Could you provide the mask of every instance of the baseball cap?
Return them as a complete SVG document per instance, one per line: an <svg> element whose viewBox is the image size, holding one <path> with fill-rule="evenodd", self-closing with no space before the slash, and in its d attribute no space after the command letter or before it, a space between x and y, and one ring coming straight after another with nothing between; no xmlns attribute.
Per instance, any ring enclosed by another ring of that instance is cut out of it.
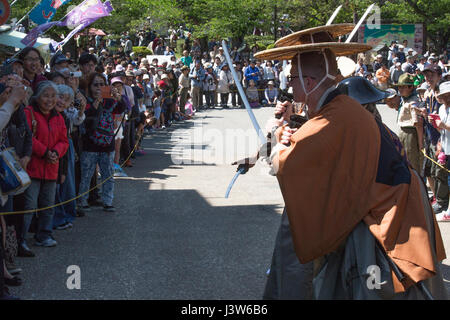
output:
<svg viewBox="0 0 450 320"><path fill-rule="evenodd" d="M158 83L158 86L162 87L166 87L168 85L162 80L161 79Z"/></svg>
<svg viewBox="0 0 450 320"><path fill-rule="evenodd" d="M68 59L65 55L61 53L57 53L51 58L50 63L50 67L52 68L56 65L65 62L72 63L72 60Z"/></svg>
<svg viewBox="0 0 450 320"><path fill-rule="evenodd" d="M423 72L429 71L437 73L440 75L442 74L442 69L437 65L429 64L424 67Z"/></svg>
<svg viewBox="0 0 450 320"><path fill-rule="evenodd" d="M135 75L133 71L129 71L129 70L125 72L125 75L128 77L134 77Z"/></svg>
<svg viewBox="0 0 450 320"><path fill-rule="evenodd" d="M124 67L120 64L118 65L117 65L115 70L119 72L124 71Z"/></svg>
<svg viewBox="0 0 450 320"><path fill-rule="evenodd" d="M144 74L143 79L144 80L150 79L149 75L148 74Z"/></svg>
<svg viewBox="0 0 450 320"><path fill-rule="evenodd" d="M111 81L111 85L113 85L115 83L122 83L123 85L123 82L121 78L122 77L114 77Z"/></svg>
<svg viewBox="0 0 450 320"><path fill-rule="evenodd" d="M393 98L398 95L397 91L396 90L392 88L388 88L387 90L386 88L386 92L388 93L387 99L389 99Z"/></svg>
<svg viewBox="0 0 450 320"><path fill-rule="evenodd" d="M429 89L431 87L425 82L423 83L415 90L420 91L425 91Z"/></svg>
<svg viewBox="0 0 450 320"><path fill-rule="evenodd" d="M168 78L167 74L164 74L161 76L161 80L165 79L169 79Z"/></svg>

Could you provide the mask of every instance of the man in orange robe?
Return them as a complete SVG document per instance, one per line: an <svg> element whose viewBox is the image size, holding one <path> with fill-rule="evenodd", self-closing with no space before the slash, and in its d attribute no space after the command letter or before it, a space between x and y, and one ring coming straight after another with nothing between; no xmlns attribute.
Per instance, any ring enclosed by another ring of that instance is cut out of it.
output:
<svg viewBox="0 0 450 320"><path fill-rule="evenodd" d="M284 126L273 132L278 142L272 153L272 162L285 202L295 252L301 264L314 263L314 297L318 299L413 299L446 298L446 293L438 263L446 257L438 227L430 206L423 181L398 152L389 131L355 100L339 93L334 86L337 74L336 55L355 53L356 44L332 43L314 43L304 45L297 45L263 51L255 55L260 59L292 59L290 84L293 88L295 101L307 103L309 121L297 130Z"/></svg>

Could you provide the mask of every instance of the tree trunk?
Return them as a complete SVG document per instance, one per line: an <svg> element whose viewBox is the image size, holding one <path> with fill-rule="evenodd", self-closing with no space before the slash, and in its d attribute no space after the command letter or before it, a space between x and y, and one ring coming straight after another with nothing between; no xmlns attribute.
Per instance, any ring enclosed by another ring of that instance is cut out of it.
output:
<svg viewBox="0 0 450 320"><path fill-rule="evenodd" d="M278 29L277 12L277 7L275 4L274 9L274 42L278 41L277 40Z"/></svg>
<svg viewBox="0 0 450 320"><path fill-rule="evenodd" d="M423 41L422 54L425 54L427 51L428 46L427 44L428 40L428 36L427 25L426 21L423 21Z"/></svg>

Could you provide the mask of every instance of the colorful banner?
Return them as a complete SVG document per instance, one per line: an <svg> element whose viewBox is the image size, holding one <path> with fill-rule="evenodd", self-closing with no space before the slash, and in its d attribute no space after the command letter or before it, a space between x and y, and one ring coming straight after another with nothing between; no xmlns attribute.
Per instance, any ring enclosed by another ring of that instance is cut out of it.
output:
<svg viewBox="0 0 450 320"><path fill-rule="evenodd" d="M52 19L55 14L57 9L66 3L70 2L72 0L42 0L29 14L29 19L35 23L35 24L40 25L48 22Z"/></svg>
<svg viewBox="0 0 450 320"><path fill-rule="evenodd" d="M109 15L114 10L109 0L104 3L99 0L86 0L71 11L63 21L49 22L38 26L31 30L27 36L22 41L22 43L28 46L32 46L40 34L41 34L53 26L65 26L73 29L65 39L58 44L63 45L75 34L100 18Z"/></svg>
<svg viewBox="0 0 450 320"><path fill-rule="evenodd" d="M372 46L374 51L380 50L386 43L389 48L392 41L396 41L400 44L402 44L403 40L408 40L408 46L420 54L422 53L423 39L423 28L422 24L412 24L394 25L388 24L390 25L380 25L380 28L368 28L367 25L361 26L358 31L359 37L359 42L366 43Z"/></svg>

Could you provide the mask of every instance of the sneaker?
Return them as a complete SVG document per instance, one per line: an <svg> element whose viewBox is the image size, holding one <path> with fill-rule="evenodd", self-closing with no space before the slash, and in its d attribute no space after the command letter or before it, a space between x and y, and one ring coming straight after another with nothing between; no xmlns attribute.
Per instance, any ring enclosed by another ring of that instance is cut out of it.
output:
<svg viewBox="0 0 450 320"><path fill-rule="evenodd" d="M103 210L107 212L115 212L116 210L114 206L104 206Z"/></svg>
<svg viewBox="0 0 450 320"><path fill-rule="evenodd" d="M436 220L439 222L449 222L450 220L450 215L447 215L445 211L443 214L440 214L436 216Z"/></svg>
<svg viewBox="0 0 450 320"><path fill-rule="evenodd" d="M448 208L445 208L436 202L436 203L432 205L432 208L435 213L436 214L442 213L441 212L446 210Z"/></svg>
<svg viewBox="0 0 450 320"><path fill-rule="evenodd" d="M30 249L27 245L26 243L23 243L18 246L18 257L35 257L35 255Z"/></svg>
<svg viewBox="0 0 450 320"><path fill-rule="evenodd" d="M55 229L58 230L65 230L69 228L73 227L73 225L71 223L67 222L65 223L64 223L61 225L56 227Z"/></svg>
<svg viewBox="0 0 450 320"><path fill-rule="evenodd" d="M49 247L53 247L57 245L57 243L54 239L50 238L45 239L47 240L41 241L36 241L35 244L37 246Z"/></svg>
<svg viewBox="0 0 450 320"><path fill-rule="evenodd" d="M11 275L15 275L20 274L23 270L15 265L16 264L6 261L5 260L6 267L8 271Z"/></svg>

